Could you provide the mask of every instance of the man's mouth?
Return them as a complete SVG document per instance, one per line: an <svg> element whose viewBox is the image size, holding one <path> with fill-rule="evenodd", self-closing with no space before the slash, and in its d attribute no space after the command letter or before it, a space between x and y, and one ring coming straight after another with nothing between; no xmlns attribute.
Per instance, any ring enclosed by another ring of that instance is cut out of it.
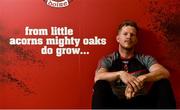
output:
<svg viewBox="0 0 180 110"><path fill-rule="evenodd" d="M126 40L123 42L127 43L131 43L131 40Z"/></svg>

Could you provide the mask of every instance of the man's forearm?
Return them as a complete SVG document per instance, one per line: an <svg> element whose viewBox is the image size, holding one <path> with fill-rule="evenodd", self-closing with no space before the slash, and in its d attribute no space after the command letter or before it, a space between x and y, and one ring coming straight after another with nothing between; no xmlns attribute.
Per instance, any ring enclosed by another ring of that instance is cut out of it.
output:
<svg viewBox="0 0 180 110"><path fill-rule="evenodd" d="M169 71L161 65L157 63L157 64L152 65L149 70L151 72L147 74L141 76L140 78L144 79L144 81L152 82L155 81L166 78L170 77L169 76Z"/></svg>
<svg viewBox="0 0 180 110"><path fill-rule="evenodd" d="M161 79L168 78L169 76L169 72L164 70L157 70L155 71L154 71L144 75L145 78L144 79L145 82L150 82L157 81Z"/></svg>
<svg viewBox="0 0 180 110"><path fill-rule="evenodd" d="M100 73L96 73L95 80L94 78L95 82L98 80L106 80L110 82L115 80L119 78L119 72L102 72Z"/></svg>

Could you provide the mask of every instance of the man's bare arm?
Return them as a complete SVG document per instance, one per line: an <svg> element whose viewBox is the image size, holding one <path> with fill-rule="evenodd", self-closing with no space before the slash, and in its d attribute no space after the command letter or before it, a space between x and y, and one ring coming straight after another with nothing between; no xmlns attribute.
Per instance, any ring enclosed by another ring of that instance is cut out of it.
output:
<svg viewBox="0 0 180 110"><path fill-rule="evenodd" d="M161 79L167 78L169 77L169 73L168 70L161 65L159 64L155 64L151 66L149 70L150 72L150 73L138 76L137 78L141 83L148 82L152 82L157 81ZM127 98L127 99L131 99L135 95L136 91L135 91L131 88L129 88L128 85L125 91L125 94ZM129 89L131 92L128 92Z"/></svg>
<svg viewBox="0 0 180 110"><path fill-rule="evenodd" d="M117 72L112 72L111 73L107 71L107 69L106 68L100 68L98 71L96 71L94 80L96 82L97 80L106 80L110 82L119 79L119 76L120 76L120 72L118 71ZM111 74L112 73L112 74Z"/></svg>
<svg viewBox="0 0 180 110"><path fill-rule="evenodd" d="M150 72L150 73L139 76L141 79L147 82L159 81L157 80L168 78L170 75L168 70L161 65L159 64L155 64L151 66L149 70Z"/></svg>
<svg viewBox="0 0 180 110"><path fill-rule="evenodd" d="M124 71L110 72L108 72L108 70L104 68L101 68L96 72L95 77L94 79L96 83L97 80L106 80L110 82L114 81L115 80L119 80L119 79L127 85L132 89L135 91L139 91L137 90L140 89L142 84L137 78Z"/></svg>

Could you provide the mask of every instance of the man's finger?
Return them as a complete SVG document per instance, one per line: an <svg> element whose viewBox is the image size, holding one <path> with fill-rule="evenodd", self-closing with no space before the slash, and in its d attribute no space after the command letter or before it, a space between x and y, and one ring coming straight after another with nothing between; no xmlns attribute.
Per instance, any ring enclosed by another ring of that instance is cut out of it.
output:
<svg viewBox="0 0 180 110"><path fill-rule="evenodd" d="M130 81L130 84L135 92L139 91L138 90L138 88L134 82L135 81Z"/></svg>
<svg viewBox="0 0 180 110"><path fill-rule="evenodd" d="M137 81L139 82L140 86L143 86L143 82L140 80L138 79L140 78L136 78Z"/></svg>
<svg viewBox="0 0 180 110"><path fill-rule="evenodd" d="M132 85L128 82L127 86L132 92L133 90L133 89Z"/></svg>
<svg viewBox="0 0 180 110"><path fill-rule="evenodd" d="M135 96L135 92L133 92L132 95L133 98Z"/></svg>
<svg viewBox="0 0 180 110"><path fill-rule="evenodd" d="M131 99L132 97L132 93L133 91L130 87L132 86L127 86L125 90L125 93L126 99Z"/></svg>
<svg viewBox="0 0 180 110"><path fill-rule="evenodd" d="M134 79L133 81L138 89L139 91L141 88L141 84L136 80L138 79Z"/></svg>
<svg viewBox="0 0 180 110"><path fill-rule="evenodd" d="M126 99L128 96L128 91L129 87L126 87L125 92Z"/></svg>
<svg viewBox="0 0 180 110"><path fill-rule="evenodd" d="M133 91L131 91L128 93L129 95L128 99L131 99L133 96Z"/></svg>

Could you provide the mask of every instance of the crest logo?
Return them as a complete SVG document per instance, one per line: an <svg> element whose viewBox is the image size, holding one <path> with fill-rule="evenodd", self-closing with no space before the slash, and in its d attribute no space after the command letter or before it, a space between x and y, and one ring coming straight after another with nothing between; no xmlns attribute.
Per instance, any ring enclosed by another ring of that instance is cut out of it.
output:
<svg viewBox="0 0 180 110"><path fill-rule="evenodd" d="M63 8L69 6L69 5L72 0L44 0L48 6L56 8Z"/></svg>

